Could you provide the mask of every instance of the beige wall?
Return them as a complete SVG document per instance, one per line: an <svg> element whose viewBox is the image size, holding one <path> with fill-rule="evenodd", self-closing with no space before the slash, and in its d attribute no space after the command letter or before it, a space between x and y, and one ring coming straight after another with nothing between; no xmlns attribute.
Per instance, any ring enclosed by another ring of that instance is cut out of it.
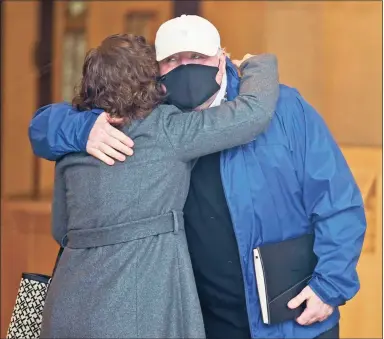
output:
<svg viewBox="0 0 384 339"><path fill-rule="evenodd" d="M381 146L382 121L381 98L382 55L381 30L381 4L377 2L314 2L202 1L201 6L203 15L217 26L221 34L223 44L234 58L239 58L248 52L254 53L273 52L279 57L280 77L283 83L296 87L323 116L339 143L349 145ZM36 71L33 59L33 47L37 37L37 2L23 2L9 1L4 4L5 16L4 80L3 127L4 131L2 191L6 194L28 193L32 186L32 170L33 158L28 139L27 130L30 119L36 108ZM172 1L118 1L98 2L88 2L89 9L87 25L88 29L88 47L95 46L107 35L122 31L124 27L124 17L126 13L140 9L148 9L157 12L156 27L172 16ZM54 83L53 90L55 101L61 101L61 60L65 2L56 2L55 15ZM51 191L53 179L53 163L41 159L40 186L42 191ZM18 19L21 24L15 25L14 17Z"/></svg>
<svg viewBox="0 0 384 339"><path fill-rule="evenodd" d="M324 29L324 96L326 118L329 125L339 142L344 144L369 146L382 144L382 2L376 2L364 1L362 2L348 2L338 3L326 2L325 7L325 15L326 23Z"/></svg>
<svg viewBox="0 0 384 339"><path fill-rule="evenodd" d="M295 86L321 113L341 145L381 146L382 126L382 71L381 2L312 2L210 1L201 2L203 14L217 26L221 33L223 44L234 58L240 58L246 53L272 52L278 55L282 82ZM37 37L37 17L38 3L33 1L22 2L8 1L3 4L5 25L2 88L3 92L2 145L2 194L9 196L31 192L32 184L33 157L28 138L27 131L32 114L36 109L36 90L37 76L33 57L34 47ZM57 248L49 235L49 200L42 205L12 209L8 205L7 212L2 214L2 270L6 279L1 285L2 291L2 335L4 335L13 305L21 272L26 270L49 273L56 255ZM382 193L382 176L378 175L373 188L374 203L366 201L368 225L366 245L376 244L373 251L364 251L358 268L362 285L360 293L342 309L343 320L342 333L344 338L380 337L382 308L378 301L381 296L381 277ZM158 12L156 26L172 16L172 1L89 1L88 32L88 48L97 45L106 35L122 31L124 27L124 16L127 12L139 9L149 9ZM381 148L342 148L363 192L367 191L370 175L382 172ZM64 20L64 2L56 2L55 15L54 79L53 90L55 101L61 101L61 61ZM40 186L43 191L51 191L53 186L53 163L41 160ZM369 207L373 203L375 214L369 214Z"/></svg>
<svg viewBox="0 0 384 339"><path fill-rule="evenodd" d="M222 45L230 54L232 58L239 59L246 53L251 53L255 54L263 52L264 48L264 37L263 33L265 8L267 4L266 2L256 1L201 1L201 11L202 15L213 23L218 29L221 35Z"/></svg>
<svg viewBox="0 0 384 339"><path fill-rule="evenodd" d="M93 47L99 44L102 39L108 35L122 32L124 28L124 16L130 12L140 10L147 10L154 11L157 15L156 23L154 23L155 29L163 22L171 18L173 14L173 6L172 1L102 1L98 2L89 2L89 11L87 27L88 27L88 39L89 47Z"/></svg>
<svg viewBox="0 0 384 339"><path fill-rule="evenodd" d="M95 1L88 3L87 28L87 38L88 48L94 47L98 45L102 39L109 35L122 32L124 28L124 16L131 11L144 10L150 10L156 12L156 21L154 24L154 33L161 23L171 18L173 9L172 1ZM54 67L54 101L61 101L61 81L62 39L64 32L64 24L65 2L56 2L55 7L55 32ZM41 159L40 184L41 191L46 192L51 192L54 175L54 163Z"/></svg>
<svg viewBox="0 0 384 339"><path fill-rule="evenodd" d="M322 3L296 2L257 2L239 1L235 2L219 1L203 1L202 6L202 15L214 23L220 31L223 46L228 47L231 57L240 58L246 53L273 53L278 56L280 77L281 83L286 83L299 88L303 94L313 102L322 97L318 92L314 93L318 85L317 73L322 71L319 62L321 58L317 52L321 50L322 8ZM225 11L225 16L218 9Z"/></svg>
<svg viewBox="0 0 384 339"><path fill-rule="evenodd" d="M3 76L2 90L3 94L2 131L3 131L2 160L2 195L27 194L32 188L32 175L33 157L27 133L29 123L36 106L36 89L37 75L34 63L34 48L37 37L37 14L38 6L37 2L30 1L26 2L6 1L4 5L4 43L2 72Z"/></svg>
<svg viewBox="0 0 384 339"><path fill-rule="evenodd" d="M218 26L221 34L223 45L238 59L246 53L272 52L278 56L281 82L297 88L308 101L322 114L338 142L347 145L382 146L382 110L381 106L382 88L381 82L382 72L382 22L381 3L368 1L356 2L339 1L335 2L302 2L284 1L256 2L238 1L234 2L220 1L203 1L201 14Z"/></svg>
<svg viewBox="0 0 384 339"><path fill-rule="evenodd" d="M292 86L298 89L303 96L308 100L320 111L322 111L322 102L323 96L321 91L322 87L321 85L322 59L320 52L322 49L322 3L296 2L269 2L266 7L265 18L265 23L263 32L265 41L265 47L263 51L276 54L279 60L280 76L280 81L285 84Z"/></svg>

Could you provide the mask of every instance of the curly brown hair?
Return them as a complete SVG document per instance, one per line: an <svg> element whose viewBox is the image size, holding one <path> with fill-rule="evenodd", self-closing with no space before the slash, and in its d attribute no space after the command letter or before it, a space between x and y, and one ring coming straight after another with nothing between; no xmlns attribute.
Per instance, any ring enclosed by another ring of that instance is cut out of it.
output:
<svg viewBox="0 0 384 339"><path fill-rule="evenodd" d="M160 84L156 81L159 74L158 62L156 62L154 46L147 43L144 37L130 34L116 34L108 37L102 41L101 45L89 51L86 56L83 67L82 79L72 102L73 106L82 111L97 108L102 109L113 117L123 118L126 124L133 120L146 117L155 107L163 101L164 95Z"/></svg>

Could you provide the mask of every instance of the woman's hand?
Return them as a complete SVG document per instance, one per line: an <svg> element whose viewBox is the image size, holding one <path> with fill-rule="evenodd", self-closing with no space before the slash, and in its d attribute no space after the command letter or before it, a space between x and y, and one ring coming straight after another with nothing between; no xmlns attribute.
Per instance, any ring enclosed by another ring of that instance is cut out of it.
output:
<svg viewBox="0 0 384 339"><path fill-rule="evenodd" d="M237 66L239 69L241 65L241 64L248 59L256 55L249 54L245 54L242 60L232 60L233 64Z"/></svg>

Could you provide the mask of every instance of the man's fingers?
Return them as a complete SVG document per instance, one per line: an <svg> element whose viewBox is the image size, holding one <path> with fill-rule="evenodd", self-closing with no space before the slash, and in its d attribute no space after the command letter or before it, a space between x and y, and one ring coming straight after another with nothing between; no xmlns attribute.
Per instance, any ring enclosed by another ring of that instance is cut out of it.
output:
<svg viewBox="0 0 384 339"><path fill-rule="evenodd" d="M307 296L304 289L301 293L300 293L294 298L289 301L288 306L290 309L294 309L300 306L307 298Z"/></svg>
<svg viewBox="0 0 384 339"><path fill-rule="evenodd" d="M97 119L90 133L86 147L86 151L90 154L104 162L110 165L114 164L113 158L123 162L126 158L125 154L129 156L133 154L132 148L134 144L130 138L116 128L111 126L108 121L116 122L121 120L117 118L112 118L104 111Z"/></svg>
<svg viewBox="0 0 384 339"><path fill-rule="evenodd" d="M316 322L321 322L325 320L332 314L333 310L333 309L329 307L325 307L325 305L320 306L317 304L313 304L308 306L307 306L304 312L298 317L296 321L301 325L305 326L310 325Z"/></svg>
<svg viewBox="0 0 384 339"><path fill-rule="evenodd" d="M316 317L313 317L309 319L304 325L304 326L308 326L313 324L319 321L320 320Z"/></svg>
<svg viewBox="0 0 384 339"><path fill-rule="evenodd" d="M314 321L315 317L316 319L316 314L314 311L307 307L301 315L296 319L297 323L304 326L310 324L310 321Z"/></svg>
<svg viewBox="0 0 384 339"><path fill-rule="evenodd" d="M118 140L130 148L134 146L134 142L126 135L122 132L120 131L116 128L112 126L108 126L107 131L108 135Z"/></svg>
<svg viewBox="0 0 384 339"><path fill-rule="evenodd" d="M110 166L114 165L115 161L99 150L95 148L90 148L88 151L89 154L105 163Z"/></svg>
<svg viewBox="0 0 384 339"><path fill-rule="evenodd" d="M108 135L109 136L105 136L104 140L104 144L105 144L122 153L128 156L129 156L133 155L133 151L132 148L128 147L128 146L117 139L113 137Z"/></svg>
<svg viewBox="0 0 384 339"><path fill-rule="evenodd" d="M116 150L105 143L101 143L98 148L99 148L99 150L108 156L120 161L124 161L126 158L125 156L117 151Z"/></svg>
<svg viewBox="0 0 384 339"><path fill-rule="evenodd" d="M321 322L325 321L333 312L333 308L332 307L328 307L327 306L326 311L323 311L323 315L319 317L318 321Z"/></svg>
<svg viewBox="0 0 384 339"><path fill-rule="evenodd" d="M324 303L313 291L309 286L306 286L298 296L294 298L288 303L288 307L295 308L301 304L307 299L306 307L303 313L296 319L297 323L304 326L312 324L318 321L323 321L328 318L333 311L332 307Z"/></svg>

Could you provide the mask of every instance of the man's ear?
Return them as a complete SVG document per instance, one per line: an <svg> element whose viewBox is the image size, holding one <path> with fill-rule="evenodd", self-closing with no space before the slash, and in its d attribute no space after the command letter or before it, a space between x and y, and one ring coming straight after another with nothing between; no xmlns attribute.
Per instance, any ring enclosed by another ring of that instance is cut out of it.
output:
<svg viewBox="0 0 384 339"><path fill-rule="evenodd" d="M226 68L226 54L224 53L220 56L219 61L219 69L224 75Z"/></svg>
<svg viewBox="0 0 384 339"><path fill-rule="evenodd" d="M222 53L219 57L219 64L218 66L219 70L216 76L216 80L217 84L221 85L222 80L224 75L226 71L226 58L225 54Z"/></svg>

